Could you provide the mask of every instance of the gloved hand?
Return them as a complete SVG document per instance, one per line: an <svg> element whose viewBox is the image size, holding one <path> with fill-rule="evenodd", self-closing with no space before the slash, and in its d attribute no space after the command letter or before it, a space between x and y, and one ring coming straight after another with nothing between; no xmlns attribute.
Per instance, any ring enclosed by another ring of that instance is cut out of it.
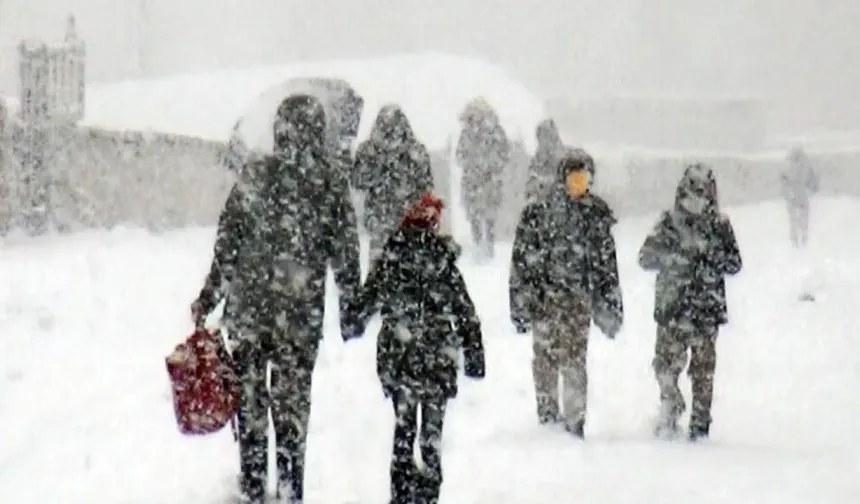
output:
<svg viewBox="0 0 860 504"><path fill-rule="evenodd" d="M525 320L521 318L516 318L511 319L517 334L523 334L527 333L530 329L530 323Z"/></svg>
<svg viewBox="0 0 860 504"><path fill-rule="evenodd" d="M389 398L393 396L396 390L396 386L393 381L389 376L385 375L380 377L380 382L384 397Z"/></svg>
<svg viewBox="0 0 860 504"><path fill-rule="evenodd" d="M362 337L365 329L361 327L357 324L345 324L341 323L341 330L342 336L344 343L354 339L358 339Z"/></svg>
<svg viewBox="0 0 860 504"><path fill-rule="evenodd" d="M614 340L622 326L622 322L620 318L604 310L595 309L593 313L593 319L596 325L606 337Z"/></svg>
<svg viewBox="0 0 860 504"><path fill-rule="evenodd" d="M341 332L344 343L345 342L362 337L365 329L365 325L353 311L347 303L343 303L341 307L340 316Z"/></svg>
<svg viewBox="0 0 860 504"><path fill-rule="evenodd" d="M485 357L483 348L476 349L466 349L464 352L464 372L467 377L475 379L481 379L485 377Z"/></svg>
<svg viewBox="0 0 860 504"><path fill-rule="evenodd" d="M193 302L190 307L190 312L192 321L196 328L200 328L203 327L206 318L208 314L201 299L198 299Z"/></svg>

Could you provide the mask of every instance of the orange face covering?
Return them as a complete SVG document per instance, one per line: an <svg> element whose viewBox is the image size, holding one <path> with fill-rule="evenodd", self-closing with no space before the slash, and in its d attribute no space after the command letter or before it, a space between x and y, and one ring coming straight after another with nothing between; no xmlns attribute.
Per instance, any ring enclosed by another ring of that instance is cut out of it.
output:
<svg viewBox="0 0 860 504"><path fill-rule="evenodd" d="M584 196L587 194L589 187L589 174L587 170L576 170L569 173L566 177L565 181L568 193L574 198L579 198Z"/></svg>

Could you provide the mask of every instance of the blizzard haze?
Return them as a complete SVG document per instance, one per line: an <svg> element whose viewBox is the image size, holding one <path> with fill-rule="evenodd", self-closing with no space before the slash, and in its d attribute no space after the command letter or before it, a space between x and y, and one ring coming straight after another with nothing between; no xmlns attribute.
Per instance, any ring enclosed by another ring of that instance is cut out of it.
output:
<svg viewBox="0 0 860 504"><path fill-rule="evenodd" d="M860 502L860 373L856 317L860 267L858 153L860 69L860 0L659 0L513 0L0 0L0 93L16 94L16 45L20 39L62 40L67 14L73 14L88 49L86 115L80 126L117 131L158 132L223 142L260 92L298 76L343 76L367 98L359 138L365 138L380 106L391 101L402 105L422 142L444 159L463 104L481 94L496 110L511 139L529 139L555 97L605 99L618 111L621 97L751 97L767 101L767 129L818 141L823 193L813 201L809 247L801 253L789 244L785 202L774 201L783 149L713 157L725 213L731 218L743 258L743 271L726 282L730 322L720 329L711 440L696 445L652 439L659 398L652 362L655 352L654 275L638 267L638 249L676 190L668 175L690 151L588 149L599 161L594 191L617 198L615 228L625 324L613 342L594 330L588 342L588 419L585 444L535 422L531 337L517 334L510 320L508 289L512 237L522 201L507 200L500 214L496 258L482 261L467 253L458 261L481 321L488 370L485 381L462 380L460 392L447 411L441 504L855 504ZM229 429L196 439L179 434L163 357L193 328L187 310L211 264L215 219L232 182L212 151L189 142L93 135L71 140L63 161L38 165L55 188L51 212L88 230L29 237L10 232L0 243L0 504L234 504L239 460ZM308 443L305 504L384 504L387 500L393 415L375 372L377 318L358 341L343 343L332 284L315 373ZM461 168L452 163L435 182L450 205L443 218L458 243L471 244L460 192ZM692 106L692 122L745 137L743 113L725 102L712 115ZM668 105L650 99L656 113L630 128L667 131ZM14 210L33 204L26 191L9 191L0 201ZM256 136L271 140L270 114L264 109ZM521 194L525 179L505 180L507 194ZM368 236L362 236L363 270L367 273ZM814 294L814 302L798 303L798 293ZM29 183L33 172L8 170ZM689 401L689 378L680 381Z"/></svg>
<svg viewBox="0 0 860 504"><path fill-rule="evenodd" d="M860 104L855 95L860 86L860 68L852 63L860 52L860 3L852 0L796 0L789 3L775 0L700 1L666 0L650 4L636 0L527 1L459 0L357 0L346 2L335 0L182 0L6 0L0 3L0 44L3 48L3 87L8 93L15 80L9 78L11 48L22 38L61 38L66 13L74 13L89 50L88 73L93 81L318 59L363 57L426 50L472 55L501 64L540 95L660 94L757 96L768 99L771 127L787 132L859 128Z"/></svg>

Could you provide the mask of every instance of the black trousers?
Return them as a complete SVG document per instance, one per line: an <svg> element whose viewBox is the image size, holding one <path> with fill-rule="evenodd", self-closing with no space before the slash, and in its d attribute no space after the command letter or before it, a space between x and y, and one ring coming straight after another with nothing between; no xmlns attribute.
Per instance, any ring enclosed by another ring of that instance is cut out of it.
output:
<svg viewBox="0 0 860 504"><path fill-rule="evenodd" d="M279 336L273 339L269 333L241 341L233 355L234 363L242 388L242 393L237 420L240 456L241 485L240 492L250 504L264 503L267 483L268 439L269 411L271 407L275 438L279 491L288 493L294 503L303 500L303 487L306 446L311 403L312 376L318 349L319 341L313 338L303 339ZM266 388L267 367L272 364L271 390Z"/></svg>
<svg viewBox="0 0 860 504"><path fill-rule="evenodd" d="M441 443L447 398L420 401L411 393L402 391L395 394L392 398L395 415L395 423L390 472L391 504L437 504L442 482ZM414 449L417 437L423 467L419 468L414 457Z"/></svg>

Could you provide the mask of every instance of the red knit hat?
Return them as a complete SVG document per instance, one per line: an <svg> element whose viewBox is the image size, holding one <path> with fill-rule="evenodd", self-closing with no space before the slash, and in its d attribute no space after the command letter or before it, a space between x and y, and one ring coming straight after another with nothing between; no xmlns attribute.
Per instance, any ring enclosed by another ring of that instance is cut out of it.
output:
<svg viewBox="0 0 860 504"><path fill-rule="evenodd" d="M431 192L427 192L422 194L418 200L411 205L404 215L400 225L401 228L414 227L425 229L434 229L438 228L444 203L441 199Z"/></svg>

